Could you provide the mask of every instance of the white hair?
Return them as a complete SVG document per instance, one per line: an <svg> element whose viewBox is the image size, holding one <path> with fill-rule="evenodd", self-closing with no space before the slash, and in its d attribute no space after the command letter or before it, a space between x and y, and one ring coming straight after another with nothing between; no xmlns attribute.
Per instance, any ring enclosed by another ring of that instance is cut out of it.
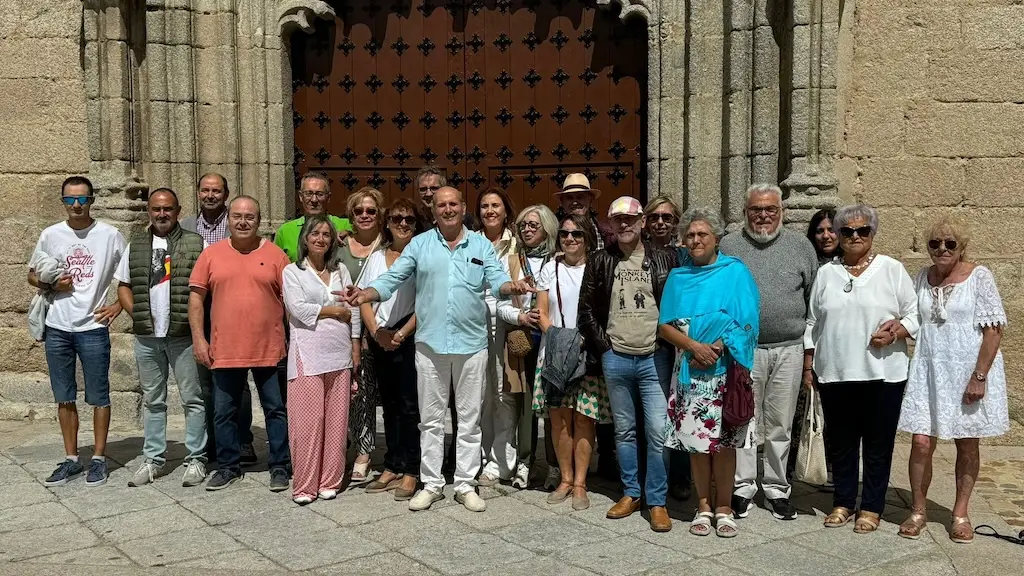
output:
<svg viewBox="0 0 1024 576"><path fill-rule="evenodd" d="M780 208L783 203L783 193L780 187L774 184L766 183L755 183L748 187L745 197L745 209L749 206L751 199L754 195L773 194L778 197ZM783 227L780 222L778 226L770 233L761 233L754 231L750 225L749 217L745 214L743 227L747 235L756 242L760 244L765 244L774 240L781 232Z"/></svg>
<svg viewBox="0 0 1024 576"><path fill-rule="evenodd" d="M841 228L847 225L850 220L858 218L866 220L873 233L877 233L879 224L878 215L876 209L866 204L861 203L842 207L836 212L836 216L833 219L833 229L837 231Z"/></svg>
<svg viewBox="0 0 1024 576"><path fill-rule="evenodd" d="M777 196L781 205L783 201L783 193L781 189L778 185L769 183L754 183L748 187L745 196L745 205L748 205L753 195L758 194L773 194Z"/></svg>
<svg viewBox="0 0 1024 576"><path fill-rule="evenodd" d="M684 241L687 233L691 225L695 222L705 221L717 239L721 239L725 233L725 227L720 214L713 210L701 207L694 207L683 214L678 227L678 235L681 241Z"/></svg>

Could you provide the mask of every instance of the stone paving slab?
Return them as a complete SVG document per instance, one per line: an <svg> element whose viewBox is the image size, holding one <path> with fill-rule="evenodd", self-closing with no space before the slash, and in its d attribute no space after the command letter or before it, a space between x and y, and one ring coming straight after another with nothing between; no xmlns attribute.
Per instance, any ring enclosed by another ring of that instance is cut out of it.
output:
<svg viewBox="0 0 1024 576"><path fill-rule="evenodd" d="M412 512L389 494L368 495L359 487L348 487L334 500L298 508L287 493L270 493L265 463L248 471L244 480L218 493L180 486L180 461L171 461L153 485L131 489L125 485L139 461L137 436L112 437L111 478L104 487L88 488L80 477L63 487L47 488L40 483L53 469L62 451L60 437L50 426L2 424L0 438L0 576L101 570L104 575L216 576L302 573L531 576L708 573L759 576L814 574L878 576L907 574L993 576L1018 573L1024 562L1024 547L979 536L972 546L955 545L947 539L952 489L953 453L938 456L929 506L930 523L919 542L898 538L896 528L909 511L905 466L895 465L882 528L872 535L854 535L851 527L824 529L821 516L831 507L832 494L800 483L793 487L794 503L802 514L793 522L775 520L759 500L748 518L739 521L740 535L733 539L691 536L687 531L695 502L668 502L674 529L668 533L653 533L644 514L613 521L604 516L618 496L613 484L593 477L590 509L577 512L567 502L549 506L542 489L519 490L503 485L480 490L488 505L487 512L473 514L454 502L452 486L445 487L446 498L424 512ZM1001 461L985 470L992 482L972 499L972 520L1010 534L1005 512L1019 497L1002 484L1020 485L1010 477L1024 459L1024 449L999 447ZM903 458L907 447L898 447L897 458Z"/></svg>

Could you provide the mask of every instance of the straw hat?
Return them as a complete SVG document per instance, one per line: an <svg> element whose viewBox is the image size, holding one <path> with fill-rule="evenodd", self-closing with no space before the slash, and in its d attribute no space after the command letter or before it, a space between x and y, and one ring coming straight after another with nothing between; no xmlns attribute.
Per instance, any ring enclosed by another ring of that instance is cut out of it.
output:
<svg viewBox="0 0 1024 576"><path fill-rule="evenodd" d="M560 194L583 191L590 192L595 199L601 194L600 190L591 188L589 180L583 173L573 173L566 176L561 191L555 193L556 196Z"/></svg>

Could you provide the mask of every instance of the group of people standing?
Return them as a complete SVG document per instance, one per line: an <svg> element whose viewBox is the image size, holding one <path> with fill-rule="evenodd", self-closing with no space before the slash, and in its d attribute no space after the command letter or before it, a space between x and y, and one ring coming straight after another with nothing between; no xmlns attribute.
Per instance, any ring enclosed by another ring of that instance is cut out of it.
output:
<svg viewBox="0 0 1024 576"><path fill-rule="evenodd" d="M210 173L198 182L199 214L181 222L177 195L166 187L149 193L149 226L127 242L117 230L90 217L93 187L85 177L70 177L61 188L69 219L44 230L30 263L29 282L40 290L29 321L44 343L67 456L46 482L58 486L85 472L78 460L75 357L83 362L86 402L95 407L95 449L85 482L105 483L104 447L109 419L109 324L123 309L131 315L144 405L144 459L129 485L152 483L166 465L166 401L169 370L178 384L186 417L184 486L203 484L211 458L218 464L205 489L222 490L242 477L242 465L252 463L250 374L266 418L271 491L291 490L298 505L336 497L347 467L344 454L353 446L352 481L423 511L444 496L446 459L454 474L455 499L473 512L486 510L476 488L502 482L527 489L539 453L547 462L548 503L588 509L587 475L596 454L600 469L616 471L624 494L606 513L609 519L626 518L647 505L653 531L672 529L665 505L669 494L685 500L695 487L698 507L689 529L694 535L736 536L761 487L766 507L781 521L796 518L789 477L794 422L803 388L820 396L835 497L825 526L844 526L855 514L861 456L864 486L854 531L875 531L882 513L897 428L915 433L910 469L914 510L899 534L917 538L927 521L924 508L936 438L957 438L957 499L951 536L957 542L973 538L966 507L978 472L978 438L1002 434L1008 427L1005 376L998 344L1006 319L991 272L966 260L967 229L947 217L925 231L932 264L912 280L902 264L871 249L878 226L875 210L863 204L815 214L806 236L783 227L782 191L775 185L754 185L747 191L742 229L727 235L717 212L694 207L684 214L669 197L653 198L646 207L628 195L612 201L604 222L591 205L600 194L581 173L569 175L556 197L557 213L541 203L518 211L505 191L494 187L479 194L474 211L434 166L417 174L418 203L401 197L389 203L372 187L348 195L346 219L325 214L331 187L326 175L310 172L299 183L304 216L281 225L272 242L259 237L260 204L248 195L229 198L226 178ZM383 407L386 447L383 471L369 482L378 402ZM738 423L730 411L731 389L750 384L754 416ZM452 448L445 456L445 419L451 410ZM117 303L105 304L111 279L119 281ZM914 358L908 356L907 339L918 339Z"/></svg>

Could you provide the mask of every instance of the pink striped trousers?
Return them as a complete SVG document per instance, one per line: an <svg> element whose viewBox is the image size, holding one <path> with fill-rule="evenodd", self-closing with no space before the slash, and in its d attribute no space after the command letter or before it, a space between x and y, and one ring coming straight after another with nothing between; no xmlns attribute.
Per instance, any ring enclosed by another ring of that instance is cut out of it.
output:
<svg viewBox="0 0 1024 576"><path fill-rule="evenodd" d="M313 376L302 375L302 367L300 359L297 367L300 376L289 381L287 389L287 404L289 436L293 469L293 497L307 496L315 499L322 490L339 490L345 466L345 458L351 391L351 370L347 369Z"/></svg>

